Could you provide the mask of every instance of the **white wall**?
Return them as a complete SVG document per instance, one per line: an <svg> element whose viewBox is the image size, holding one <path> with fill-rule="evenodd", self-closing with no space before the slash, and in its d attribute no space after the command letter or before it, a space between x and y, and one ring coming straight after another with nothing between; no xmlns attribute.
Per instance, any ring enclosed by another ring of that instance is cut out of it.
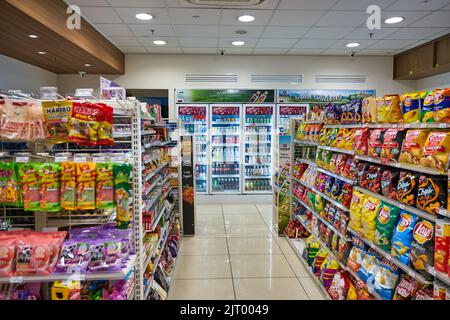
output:
<svg viewBox="0 0 450 320"><path fill-rule="evenodd" d="M174 116L174 89L179 88L286 88L299 88L312 89L316 88L345 89L376 89L379 95L383 95L387 93L402 93L414 89L416 84L412 81L393 81L393 57L366 57L302 56L227 56L223 57L207 55L126 55L126 74L122 76L106 76L126 88L139 89L170 89L171 118ZM208 74L221 73L235 73L239 75L239 83L235 84L210 83L190 85L185 84L185 73L204 73ZM322 85L313 83L316 74L339 74L366 75L368 80L365 85ZM249 76L253 74L304 74L304 83L299 86L274 83L260 84L252 84ZM89 76L82 80L79 76L62 75L58 77L58 85L60 93L73 93L77 87L86 87L99 88L98 76Z"/></svg>
<svg viewBox="0 0 450 320"><path fill-rule="evenodd" d="M450 87L450 72L448 73L447 73L419 80L416 83L416 89L419 90L429 89Z"/></svg>
<svg viewBox="0 0 450 320"><path fill-rule="evenodd" d="M51 86L57 86L57 78L56 74L45 70L8 57L0 54L0 90L21 90L25 92L31 92L38 93L40 87Z"/></svg>

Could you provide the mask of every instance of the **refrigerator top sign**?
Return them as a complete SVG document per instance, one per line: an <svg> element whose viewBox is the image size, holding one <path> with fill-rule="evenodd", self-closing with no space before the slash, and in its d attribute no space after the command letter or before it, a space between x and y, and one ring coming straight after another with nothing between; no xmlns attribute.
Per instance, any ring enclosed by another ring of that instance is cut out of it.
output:
<svg viewBox="0 0 450 320"><path fill-rule="evenodd" d="M185 107L179 107L179 115L201 115L206 116L206 111L207 113L206 107L198 107L192 106L189 106Z"/></svg>
<svg viewBox="0 0 450 320"><path fill-rule="evenodd" d="M273 115L273 107L247 107L246 110L246 115Z"/></svg>
<svg viewBox="0 0 450 320"><path fill-rule="evenodd" d="M238 107L230 107L225 106L221 107L213 107L212 110L212 114L220 116L221 115L232 115L239 116L240 114L240 108Z"/></svg>
<svg viewBox="0 0 450 320"><path fill-rule="evenodd" d="M280 108L280 116L286 116L301 115L305 115L307 112L307 107L305 106L283 106L281 107Z"/></svg>
<svg viewBox="0 0 450 320"><path fill-rule="evenodd" d="M176 103L248 103L275 103L275 90L271 89L181 89L176 91Z"/></svg>

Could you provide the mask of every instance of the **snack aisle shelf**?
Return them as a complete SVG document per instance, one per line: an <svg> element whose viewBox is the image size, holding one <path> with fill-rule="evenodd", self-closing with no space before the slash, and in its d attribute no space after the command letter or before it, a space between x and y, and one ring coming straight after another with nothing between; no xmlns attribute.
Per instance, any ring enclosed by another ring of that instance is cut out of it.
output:
<svg viewBox="0 0 450 320"><path fill-rule="evenodd" d="M377 124L348 124L324 125L324 128L334 129L337 128L361 128L380 129L384 128L389 129L391 128L396 129L446 129L450 128L450 123L408 123L406 124L402 123L398 124L390 123L381 123Z"/></svg>

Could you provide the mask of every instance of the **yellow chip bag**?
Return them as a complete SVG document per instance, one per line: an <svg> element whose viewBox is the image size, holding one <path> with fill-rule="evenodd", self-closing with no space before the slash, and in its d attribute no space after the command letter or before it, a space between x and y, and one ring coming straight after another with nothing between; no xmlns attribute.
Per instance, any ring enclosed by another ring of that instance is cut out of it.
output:
<svg viewBox="0 0 450 320"><path fill-rule="evenodd" d="M389 122L388 115L388 110L386 106L385 107L385 102L383 98L379 97L377 99L376 97L376 102L377 118L377 122L380 123L385 123Z"/></svg>
<svg viewBox="0 0 450 320"><path fill-rule="evenodd" d="M364 124L367 123L375 123L377 120L377 101L375 97L368 97L363 100L362 107L363 118L362 120Z"/></svg>
<svg viewBox="0 0 450 320"><path fill-rule="evenodd" d="M401 96L401 104L403 116L404 123L415 123L419 122L420 108L420 93L409 93Z"/></svg>
<svg viewBox="0 0 450 320"><path fill-rule="evenodd" d="M422 129L415 130L408 130L404 139L401 153L399 158L399 162L404 163L408 163L412 164L419 165L421 159L423 154L423 148L428 136L430 131Z"/></svg>
<svg viewBox="0 0 450 320"><path fill-rule="evenodd" d="M374 197L368 196L365 200L362 205L361 214L361 218L362 232L366 238L372 241L375 237L376 227L376 217L381 203L380 199Z"/></svg>
<svg viewBox="0 0 450 320"><path fill-rule="evenodd" d="M384 96L384 107L386 108L387 112L387 118L385 122L392 123L398 123L403 121L403 117L400 106L400 96L398 95L388 95Z"/></svg>
<svg viewBox="0 0 450 320"><path fill-rule="evenodd" d="M349 219L350 217L349 226L350 228L358 232L362 231L362 223L361 218L362 220L361 214L362 206L365 201L367 197L366 195L356 190L354 190L353 195L350 206L350 214Z"/></svg>
<svg viewBox="0 0 450 320"><path fill-rule="evenodd" d="M448 166L449 155L450 149L450 132L436 131L432 131L428 137L425 143L423 151L423 156L420 160L420 165L428 167L435 168L444 173Z"/></svg>

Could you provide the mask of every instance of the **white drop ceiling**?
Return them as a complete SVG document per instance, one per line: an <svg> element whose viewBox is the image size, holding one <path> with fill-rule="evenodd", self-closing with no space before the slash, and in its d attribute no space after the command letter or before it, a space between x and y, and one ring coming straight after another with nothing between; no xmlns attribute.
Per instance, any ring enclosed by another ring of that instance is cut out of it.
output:
<svg viewBox="0 0 450 320"><path fill-rule="evenodd" d="M256 8L209 8L193 6L182 0L67 0L66 2L80 6L83 16L113 43L125 53L186 54L216 54L222 50L231 55L347 55L354 51L358 55L393 55L450 33L450 0L267 0ZM367 15L366 10L369 5L379 5L382 10L382 20L394 16L400 16L406 18L403 22L393 25L382 24L382 30L368 30L366 26ZM242 14L252 15L257 19L250 23L241 23L236 19ZM140 21L134 16L141 12L147 12L155 17L149 21ZM359 42L362 46L348 50L344 45L349 42ZM153 40L166 40L168 45L162 47L153 45ZM245 46L235 48L231 43L236 40L242 40L246 42ZM244 35L235 34L239 30L244 30L248 33Z"/></svg>

